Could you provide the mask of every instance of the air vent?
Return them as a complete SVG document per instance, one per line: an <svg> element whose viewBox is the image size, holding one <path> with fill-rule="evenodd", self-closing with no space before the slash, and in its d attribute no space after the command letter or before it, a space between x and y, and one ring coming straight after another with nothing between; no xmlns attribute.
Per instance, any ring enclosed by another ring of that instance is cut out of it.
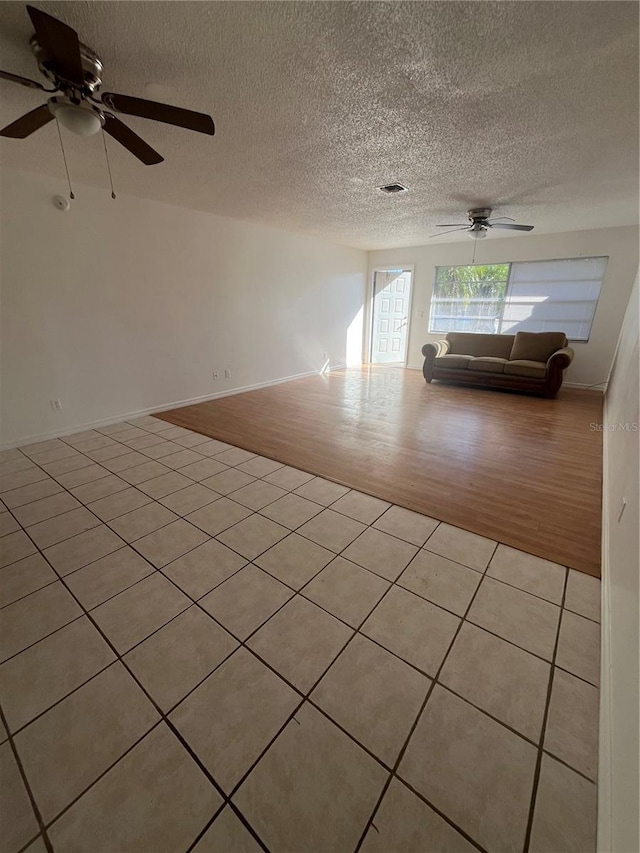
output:
<svg viewBox="0 0 640 853"><path fill-rule="evenodd" d="M389 194L393 194L402 193L407 191L407 187L404 186L398 183L393 183L378 188L383 192Z"/></svg>

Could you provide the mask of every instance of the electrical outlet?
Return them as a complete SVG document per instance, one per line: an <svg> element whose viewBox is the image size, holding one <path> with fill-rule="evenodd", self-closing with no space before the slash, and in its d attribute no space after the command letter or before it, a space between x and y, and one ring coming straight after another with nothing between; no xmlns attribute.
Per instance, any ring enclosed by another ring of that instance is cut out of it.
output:
<svg viewBox="0 0 640 853"><path fill-rule="evenodd" d="M48 402L50 402L51 409L55 412L61 411L62 410L62 406L61 402L59 398L55 398L57 399L52 399Z"/></svg>
<svg viewBox="0 0 640 853"><path fill-rule="evenodd" d="M217 380L219 378L219 374L217 370L214 370L212 375L213 379L213 380Z"/></svg>
<svg viewBox="0 0 640 853"><path fill-rule="evenodd" d="M224 372L225 378L231 378L231 369L227 368L226 368Z"/></svg>

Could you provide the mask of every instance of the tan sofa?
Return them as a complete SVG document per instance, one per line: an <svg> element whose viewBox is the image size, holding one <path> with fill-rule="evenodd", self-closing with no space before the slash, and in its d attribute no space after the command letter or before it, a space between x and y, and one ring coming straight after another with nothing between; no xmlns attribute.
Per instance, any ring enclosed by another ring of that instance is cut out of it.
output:
<svg viewBox="0 0 640 853"><path fill-rule="evenodd" d="M572 361L575 352L567 345L566 336L562 333L551 332L541 333L519 332L515 335L502 335L449 332L444 340L423 345L422 352L425 357L423 372L426 382L430 383L433 379L445 381L530 392L554 398L562 383L564 371Z"/></svg>

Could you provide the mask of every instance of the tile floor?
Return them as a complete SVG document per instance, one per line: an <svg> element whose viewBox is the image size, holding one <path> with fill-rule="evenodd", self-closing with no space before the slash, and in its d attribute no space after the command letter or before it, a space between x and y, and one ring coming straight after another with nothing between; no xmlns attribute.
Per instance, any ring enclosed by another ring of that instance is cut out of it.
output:
<svg viewBox="0 0 640 853"><path fill-rule="evenodd" d="M246 853L263 849L279 853L444 853L479 850L521 853L588 853L595 850L599 633L599 581L149 416L0 453L0 754L2 853L75 853Z"/></svg>

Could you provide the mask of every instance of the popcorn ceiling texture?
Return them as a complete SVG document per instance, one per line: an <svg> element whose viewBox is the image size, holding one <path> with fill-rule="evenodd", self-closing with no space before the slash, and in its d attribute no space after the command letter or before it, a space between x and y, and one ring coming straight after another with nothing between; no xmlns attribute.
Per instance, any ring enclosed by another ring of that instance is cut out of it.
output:
<svg viewBox="0 0 640 853"><path fill-rule="evenodd" d="M509 215L546 233L637 223L638 173L638 4L631 2L488 2L133 2L37 2L38 7L68 22L104 60L104 90L153 98L213 114L217 129L214 139L138 118L123 118L167 159L163 164L146 168L109 140L116 191L317 235L341 243L368 249L423 244L438 222L461 222L468 207L490 204L498 215ZM60 192L66 187L56 128L53 123L24 141L3 140L0 150L5 165L60 177ZM32 29L22 2L0 3L2 67L38 79L28 42ZM65 142L72 179L108 189L101 136L83 140L66 134ZM42 101L41 93L1 81L0 122L2 127ZM378 192L378 185L400 180L411 192L395 197ZM469 240L457 233L446 240Z"/></svg>

